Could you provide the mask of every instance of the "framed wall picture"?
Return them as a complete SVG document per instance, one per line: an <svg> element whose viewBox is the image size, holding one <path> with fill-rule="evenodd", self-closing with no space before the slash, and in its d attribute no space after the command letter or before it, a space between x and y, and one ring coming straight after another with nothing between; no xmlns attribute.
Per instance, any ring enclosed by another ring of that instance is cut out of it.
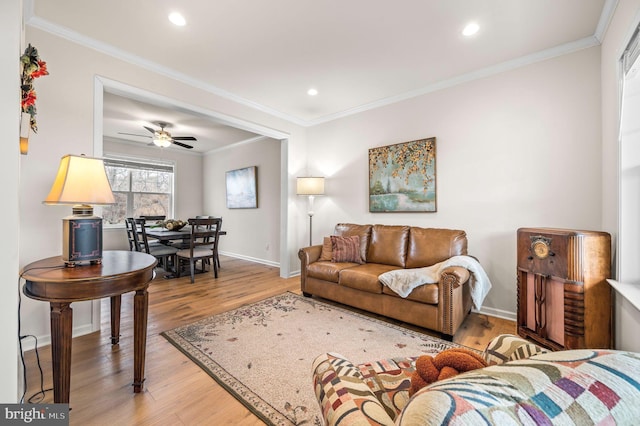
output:
<svg viewBox="0 0 640 426"><path fill-rule="evenodd" d="M258 208L257 189L257 166L252 166L226 172L226 204L228 209Z"/></svg>
<svg viewBox="0 0 640 426"><path fill-rule="evenodd" d="M369 149L369 212L436 212L436 137L424 139Z"/></svg>

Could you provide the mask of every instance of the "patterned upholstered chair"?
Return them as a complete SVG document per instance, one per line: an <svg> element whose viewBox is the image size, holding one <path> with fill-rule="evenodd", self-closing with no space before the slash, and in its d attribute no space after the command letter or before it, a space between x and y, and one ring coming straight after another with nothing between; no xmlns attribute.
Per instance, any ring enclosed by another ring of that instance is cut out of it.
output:
<svg viewBox="0 0 640 426"><path fill-rule="evenodd" d="M640 417L640 354L622 351L590 349L549 352L516 336L502 335L493 340L483 353L490 366L434 383L422 389L409 399L408 391L415 358L391 359L356 365L336 354L322 354L313 363L314 387L326 425L438 425L447 424L470 425L494 425L547 424L570 425L604 424L635 425Z"/></svg>

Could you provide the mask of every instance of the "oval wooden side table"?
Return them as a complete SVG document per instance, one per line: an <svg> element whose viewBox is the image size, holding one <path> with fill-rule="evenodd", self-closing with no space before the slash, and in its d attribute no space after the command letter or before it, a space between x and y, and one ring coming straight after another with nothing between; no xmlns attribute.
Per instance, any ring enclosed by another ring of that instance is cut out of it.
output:
<svg viewBox="0 0 640 426"><path fill-rule="evenodd" d="M158 261L149 254L131 251L104 251L101 264L77 265L73 267L66 267L60 256L39 260L25 266L21 275L25 280L23 291L28 298L50 302L51 340L54 396L54 403L69 403L71 363L72 331L72 302L99 299L110 296L111 308L111 333L112 345L119 341L121 295L134 290L134 392L139 392L143 389L147 330L148 296L148 285L154 277L154 268Z"/></svg>

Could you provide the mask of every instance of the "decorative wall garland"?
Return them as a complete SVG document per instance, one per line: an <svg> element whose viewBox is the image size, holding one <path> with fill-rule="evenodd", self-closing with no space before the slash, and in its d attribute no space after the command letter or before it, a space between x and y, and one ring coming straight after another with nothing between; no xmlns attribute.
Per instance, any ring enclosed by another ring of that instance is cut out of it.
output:
<svg viewBox="0 0 640 426"><path fill-rule="evenodd" d="M33 80L42 76L50 74L47 69L46 62L41 60L36 48L29 44L20 58L22 68L21 79L21 108L20 149L21 154L26 155L28 151L28 141L30 129L37 134L36 109L36 93L33 84Z"/></svg>

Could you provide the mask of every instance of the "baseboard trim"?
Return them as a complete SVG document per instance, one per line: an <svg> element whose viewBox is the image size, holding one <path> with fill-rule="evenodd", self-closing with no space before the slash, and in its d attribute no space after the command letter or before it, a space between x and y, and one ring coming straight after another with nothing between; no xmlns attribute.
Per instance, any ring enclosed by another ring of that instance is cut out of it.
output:
<svg viewBox="0 0 640 426"><path fill-rule="evenodd" d="M72 338L82 336L94 332L91 324L87 324L79 327L74 327L72 331ZM23 352L35 349L36 345L36 339L29 337L22 340L22 346ZM52 344L51 343L51 338L50 334L45 334L47 335L37 336L38 348Z"/></svg>
<svg viewBox="0 0 640 426"><path fill-rule="evenodd" d="M507 311L489 307L484 307L479 310L473 310L473 312L490 316L504 319L512 321L517 321L517 316L515 312Z"/></svg>
<svg viewBox="0 0 640 426"><path fill-rule="evenodd" d="M219 253L222 255L249 261L269 266L276 267L280 268L280 263L278 262L262 259L252 257L230 252L220 251Z"/></svg>

